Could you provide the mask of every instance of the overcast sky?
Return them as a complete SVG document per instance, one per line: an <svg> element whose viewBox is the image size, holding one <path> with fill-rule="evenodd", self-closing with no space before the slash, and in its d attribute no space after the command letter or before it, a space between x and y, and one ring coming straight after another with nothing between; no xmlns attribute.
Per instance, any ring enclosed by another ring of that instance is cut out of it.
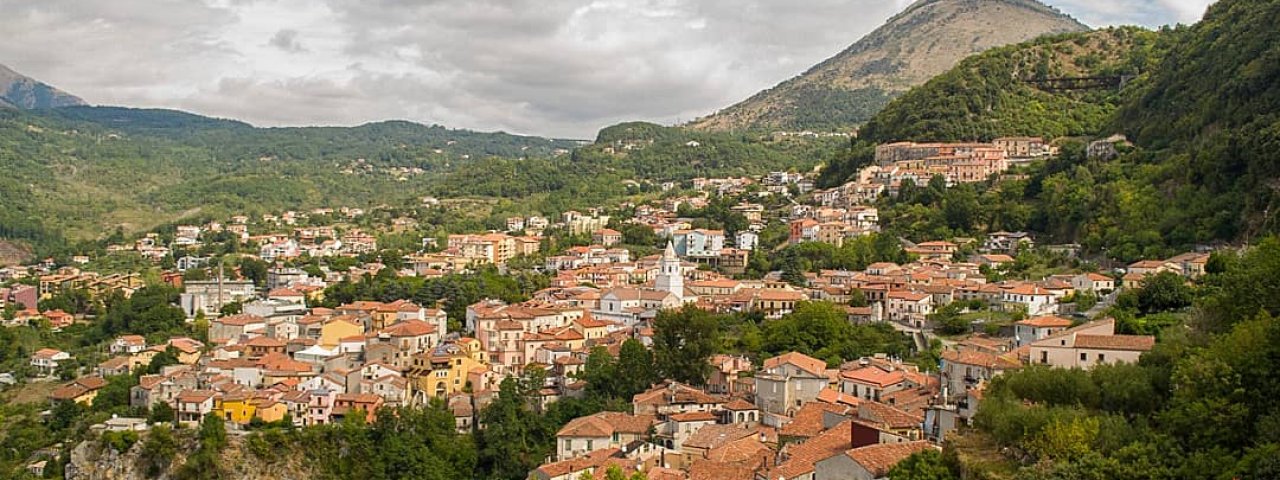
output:
<svg viewBox="0 0 1280 480"><path fill-rule="evenodd" d="M685 121L713 112L798 73L845 48L909 3L903 0L9 0L0 0L0 63L80 96L93 104L174 108L246 121L258 125L352 125L376 120L403 119L462 128L591 139L599 128L624 120ZM1050 0L1051 4L1091 26L1138 24L1148 26L1195 22L1212 0Z"/></svg>

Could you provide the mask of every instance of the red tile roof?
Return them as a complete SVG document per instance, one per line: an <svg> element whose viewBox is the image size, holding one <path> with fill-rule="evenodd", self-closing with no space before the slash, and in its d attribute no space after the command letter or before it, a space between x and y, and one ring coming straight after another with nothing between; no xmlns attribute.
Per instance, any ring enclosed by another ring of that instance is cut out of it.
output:
<svg viewBox="0 0 1280 480"><path fill-rule="evenodd" d="M889 443L866 446L849 450L844 453L877 478L886 476L889 470L898 463L913 454L933 447L927 440L901 443Z"/></svg>

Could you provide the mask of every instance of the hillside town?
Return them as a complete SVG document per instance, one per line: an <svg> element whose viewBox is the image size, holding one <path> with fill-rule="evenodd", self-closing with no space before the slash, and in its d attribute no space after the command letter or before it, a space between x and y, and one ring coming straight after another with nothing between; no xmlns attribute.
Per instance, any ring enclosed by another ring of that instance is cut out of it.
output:
<svg viewBox="0 0 1280 480"><path fill-rule="evenodd" d="M156 283L180 291L175 302L193 335L121 333L109 339L105 351L64 351L45 345L30 354L29 368L4 374L9 383L56 382L46 400L91 406L113 378L131 378L126 404L137 412L171 411L164 421L195 428L209 415L224 421L233 433L281 423L297 428L342 423L354 415L368 423L398 407L447 406L461 435L486 427L478 414L494 401L505 380L540 374L532 409L587 395L587 366L596 351L616 357L627 342L654 347L656 318L687 309L780 322L810 303L830 303L851 326L888 325L907 341L912 357L878 351L858 358L818 358L796 350L769 356L727 350L702 359L711 374L697 384L664 379L634 394L626 408L575 418L556 432L555 450L528 478L569 480L615 468L663 479L881 479L898 461L938 445L970 423L992 378L1033 365L1081 369L1136 360L1156 343L1153 336L1120 334L1104 308L1121 293L1164 271L1190 281L1204 274L1209 252L1139 261L1115 270L1062 269L1034 278L1009 274L1021 256L1037 250L1075 256L1072 246L1039 245L1025 232L993 232L985 238L949 238L917 243L890 240L906 261L875 261L862 268L747 274L753 257L813 242L836 247L879 233L876 197L893 194L904 181L927 183L936 175L950 184L979 180L1054 152L1039 139L1002 139L990 144L889 144L876 149L877 162L840 187L816 191L811 174L776 172L757 178L708 178L662 188L670 193L660 199L583 212L508 217L504 229L422 237L419 249L389 263L378 237L414 228L418 220L402 215L383 225L350 226L371 212L350 208L291 211L185 225L110 246L108 255L135 255L160 271L91 271L95 258L0 269L0 306L10 329L34 325L58 333L105 320L49 307L75 294L90 302L129 298ZM333 303L334 287L391 278L445 279L486 271L504 277L529 272L545 281L518 302L486 297L447 310L448 294L433 303L382 296ZM720 204L738 223L711 228L696 213ZM99 429L146 430L155 418L113 418ZM226 266L227 256L222 245L240 245L236 267ZM427 198L426 208L440 208L438 199ZM50 459L32 458L33 469ZM762 236L778 238L767 248Z"/></svg>

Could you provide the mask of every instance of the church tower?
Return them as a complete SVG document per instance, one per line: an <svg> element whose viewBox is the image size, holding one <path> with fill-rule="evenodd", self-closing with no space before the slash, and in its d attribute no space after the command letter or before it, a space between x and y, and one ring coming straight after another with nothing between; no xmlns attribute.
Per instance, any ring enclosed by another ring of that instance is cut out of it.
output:
<svg viewBox="0 0 1280 480"><path fill-rule="evenodd" d="M681 262L675 251L673 244L669 241L660 262L660 272L655 281L655 290L671 292L679 298L683 299L684 295L684 290L683 277L681 269Z"/></svg>

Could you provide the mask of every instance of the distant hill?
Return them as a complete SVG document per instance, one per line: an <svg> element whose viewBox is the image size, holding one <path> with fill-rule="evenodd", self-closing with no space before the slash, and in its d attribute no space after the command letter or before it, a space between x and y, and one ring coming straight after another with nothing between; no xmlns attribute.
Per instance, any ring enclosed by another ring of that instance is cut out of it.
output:
<svg viewBox="0 0 1280 480"><path fill-rule="evenodd" d="M1033 0L920 0L842 52L795 77L714 114L694 121L689 125L702 130L791 129L829 129L847 127L866 121L894 97L946 71L968 56L995 47L1023 42L1043 35L1085 31L1088 27L1058 11Z"/></svg>
<svg viewBox="0 0 1280 480"><path fill-rule="evenodd" d="M0 107L12 106L24 109L45 109L81 105L86 105L85 101L75 96L39 81L21 74L4 65L0 65Z"/></svg>

